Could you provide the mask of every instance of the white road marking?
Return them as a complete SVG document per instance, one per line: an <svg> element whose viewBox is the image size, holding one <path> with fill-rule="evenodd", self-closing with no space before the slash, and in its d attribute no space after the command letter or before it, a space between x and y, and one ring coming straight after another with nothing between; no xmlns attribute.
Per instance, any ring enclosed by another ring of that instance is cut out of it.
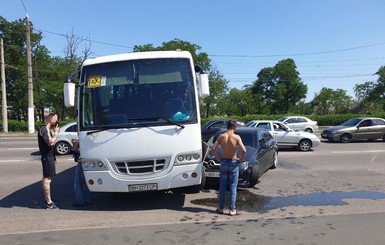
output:
<svg viewBox="0 0 385 245"><path fill-rule="evenodd" d="M26 159L22 160L0 160L0 164L1 163L5 162L3 163L8 162L8 163L11 162L19 162L28 161L29 159L28 160Z"/></svg>
<svg viewBox="0 0 385 245"><path fill-rule="evenodd" d="M329 153L340 154L355 154L370 153L380 153L385 152L385 150L362 150L358 151L333 151Z"/></svg>
<svg viewBox="0 0 385 245"><path fill-rule="evenodd" d="M35 147L33 148L3 148L2 150L10 151L19 150L37 150L39 149Z"/></svg>

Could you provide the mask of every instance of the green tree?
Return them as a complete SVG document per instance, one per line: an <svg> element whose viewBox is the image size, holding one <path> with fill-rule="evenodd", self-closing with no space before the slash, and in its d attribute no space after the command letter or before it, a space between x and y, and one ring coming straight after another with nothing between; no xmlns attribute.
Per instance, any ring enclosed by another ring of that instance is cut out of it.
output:
<svg viewBox="0 0 385 245"><path fill-rule="evenodd" d="M198 52L202 49L199 45L188 43L190 42L184 41L176 38L168 42L163 42L161 46L155 47L151 44L139 45L135 45L133 49L134 52L153 51L157 51L178 50L188 51L190 52L195 63L196 64L198 64L208 71L211 67L211 59L209 59L208 54L204 52Z"/></svg>
<svg viewBox="0 0 385 245"><path fill-rule="evenodd" d="M295 104L306 98L307 86L302 82L296 69L295 60L289 59L279 61L274 67L263 68L257 75L257 80L253 84L253 94L258 98L263 98L265 103L269 105L271 113L287 113L294 108Z"/></svg>
<svg viewBox="0 0 385 245"><path fill-rule="evenodd" d="M347 95L347 91L342 89L335 89L332 98L332 103L331 103L334 108L336 114L344 114L350 112L352 103L352 99L351 96Z"/></svg>
<svg viewBox="0 0 385 245"><path fill-rule="evenodd" d="M313 107L311 103L312 102L305 102L305 100L301 100L303 101L298 102L292 110L292 113L295 114L305 115L309 115L314 113L313 111Z"/></svg>
<svg viewBox="0 0 385 245"><path fill-rule="evenodd" d="M227 104L224 100L225 96L228 91L228 81L216 70L212 70L209 75L210 83L210 95L207 97L201 100L200 105L201 103L201 116L206 118L210 116L220 115L224 115L225 111L224 110Z"/></svg>
<svg viewBox="0 0 385 245"><path fill-rule="evenodd" d="M271 95L273 99L272 109L274 113L287 113L294 107L296 103L302 101L300 100L306 98L307 89L307 85L303 84L299 76L299 72L296 71L296 66L294 60L290 59L286 59L278 62L274 68L275 87L273 86Z"/></svg>
<svg viewBox="0 0 385 245"><path fill-rule="evenodd" d="M312 105L316 114L325 115L329 114L329 110L331 109L331 102L332 98L333 90L330 88L323 87L320 92L315 94L314 98L311 103L312 103Z"/></svg>
<svg viewBox="0 0 385 245"><path fill-rule="evenodd" d="M382 110L381 105L372 98L368 96L374 88L375 87L375 83L371 81L367 81L367 82L360 84L356 84L354 87L355 94L356 98L356 104L354 110L355 113L358 113L369 114L375 111Z"/></svg>
<svg viewBox="0 0 385 245"><path fill-rule="evenodd" d="M362 84L356 84L354 88L355 94L358 101L358 105L359 111L362 111L364 113L372 113L378 111L385 111L385 66L381 66L375 74L379 76L377 82L369 81Z"/></svg>
<svg viewBox="0 0 385 245"><path fill-rule="evenodd" d="M274 85L274 68L270 67L266 68L263 68L257 75L257 79L253 84L251 87L251 92L252 92L256 107L256 114L265 114L270 112L270 107L272 100L271 94L271 90Z"/></svg>
<svg viewBox="0 0 385 245"><path fill-rule="evenodd" d="M311 103L314 108L315 113L318 114L325 115L333 113L334 114L343 114L349 112L352 104L352 97L348 96L346 90L338 89L334 90L330 88L323 87L320 92L321 93L316 94L312 102Z"/></svg>
<svg viewBox="0 0 385 245"><path fill-rule="evenodd" d="M21 19L11 22L0 16L0 32L2 33L4 41L4 52L6 67L7 102L12 111L13 112L8 115L9 119L22 120L26 120L28 117L28 93L27 70L26 45L26 32L25 21ZM34 99L37 95L36 85L36 77L39 72L40 65L46 63L49 58L49 53L46 47L40 44L43 35L39 32L34 32L33 23L30 23L31 36L30 34L31 43L32 67L33 73Z"/></svg>
<svg viewBox="0 0 385 245"><path fill-rule="evenodd" d="M224 111L227 116L245 116L249 114L252 114L254 108L252 94L249 89L242 89L232 88L227 95L226 94L222 100L224 101L224 102L221 111Z"/></svg>

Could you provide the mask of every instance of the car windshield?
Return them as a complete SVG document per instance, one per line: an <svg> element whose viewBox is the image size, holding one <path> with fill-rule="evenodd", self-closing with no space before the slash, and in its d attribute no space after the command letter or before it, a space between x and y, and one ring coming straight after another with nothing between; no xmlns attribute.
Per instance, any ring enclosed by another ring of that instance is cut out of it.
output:
<svg viewBox="0 0 385 245"><path fill-rule="evenodd" d="M351 126L349 127L354 126L355 126L363 119L356 118L352 118L354 119L351 119L343 123L342 126Z"/></svg>
<svg viewBox="0 0 385 245"><path fill-rule="evenodd" d="M277 120L277 121L281 121L281 122L285 121L288 117L283 117L278 119Z"/></svg>
<svg viewBox="0 0 385 245"><path fill-rule="evenodd" d="M245 124L246 127L250 127L256 123L252 121L249 122Z"/></svg>

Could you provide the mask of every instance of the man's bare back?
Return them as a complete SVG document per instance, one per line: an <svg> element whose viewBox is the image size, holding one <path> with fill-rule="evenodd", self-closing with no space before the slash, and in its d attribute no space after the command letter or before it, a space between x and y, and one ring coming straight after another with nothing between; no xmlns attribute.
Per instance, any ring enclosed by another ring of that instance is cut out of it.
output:
<svg viewBox="0 0 385 245"><path fill-rule="evenodd" d="M216 149L219 144L221 146L222 154L222 158L226 158L238 160L239 162L243 162L246 154L246 149L239 135L235 134L233 129L229 129L228 131L220 135L217 139L212 148L213 152L214 155L216 159L221 160L216 150ZM236 149L238 145L241 149L242 151L242 155L239 159L236 154Z"/></svg>

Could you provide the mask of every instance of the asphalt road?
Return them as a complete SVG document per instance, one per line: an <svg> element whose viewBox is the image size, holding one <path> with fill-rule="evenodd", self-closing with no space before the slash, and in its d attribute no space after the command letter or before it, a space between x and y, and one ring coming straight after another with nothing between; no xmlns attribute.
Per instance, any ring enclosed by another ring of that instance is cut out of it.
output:
<svg viewBox="0 0 385 245"><path fill-rule="evenodd" d="M345 144L322 142L319 147L310 152L300 152L292 150L283 150L279 152L279 168L266 172L253 189L239 189L236 208L242 213L238 216L217 215L214 211L217 205L217 191L213 185L197 194L173 193L143 193L125 194L95 193L93 205L80 209L73 208L74 195L72 189L75 164L70 156L58 156L58 176L53 180L52 190L54 198L60 200L61 210L43 210L43 198L40 185L41 173L41 165L35 137L28 137L0 135L0 244L238 244L385 244L385 142L364 142Z"/></svg>

